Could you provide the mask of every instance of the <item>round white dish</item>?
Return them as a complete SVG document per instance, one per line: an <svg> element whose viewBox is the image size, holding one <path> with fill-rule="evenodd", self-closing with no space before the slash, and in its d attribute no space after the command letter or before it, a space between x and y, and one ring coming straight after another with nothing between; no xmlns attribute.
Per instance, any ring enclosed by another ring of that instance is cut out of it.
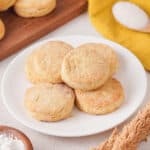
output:
<svg viewBox="0 0 150 150"><path fill-rule="evenodd" d="M40 132L45 134L66 137L72 137L85 136L94 134L102 132L112 128L118 125L124 121L132 115L137 109L141 104L144 98L146 91L147 85L147 81L145 71L139 60L129 51L125 48L113 42L104 39L99 37L83 36L67 36L65 37L58 37L45 40L34 44L26 48L10 63L5 72L2 80L1 87L1 92L3 101L8 110L14 118L20 122L24 125L32 129ZM118 72L115 76L122 84L124 88L125 92L125 100L122 106L117 110L112 113L106 115L102 115L98 116L90 115L80 111L76 107L74 110L71 117L65 120L59 122L51 123L41 122L37 121L29 116L26 112L23 101L26 88L30 87L31 85L27 80L25 76L24 69L25 59L31 52L34 48L50 40L59 40L67 42L71 44L75 47L81 44L89 42L98 42L106 44L114 48L117 53L119 57L120 65Z"/></svg>

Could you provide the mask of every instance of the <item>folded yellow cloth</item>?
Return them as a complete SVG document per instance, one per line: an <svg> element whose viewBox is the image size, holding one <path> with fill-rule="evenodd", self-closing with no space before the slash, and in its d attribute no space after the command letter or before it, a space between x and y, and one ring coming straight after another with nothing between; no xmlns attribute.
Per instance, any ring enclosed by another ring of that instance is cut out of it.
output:
<svg viewBox="0 0 150 150"><path fill-rule="evenodd" d="M126 47L130 50L140 59L144 66L147 70L150 70L150 34L146 33L143 33L131 30L124 27L115 21L115 20L112 14L112 5L118 0L89 0L89 12L90 20L97 30L99 32L105 37L117 42ZM148 0L127 0L134 3L141 7L143 9L150 15L150 1Z"/></svg>

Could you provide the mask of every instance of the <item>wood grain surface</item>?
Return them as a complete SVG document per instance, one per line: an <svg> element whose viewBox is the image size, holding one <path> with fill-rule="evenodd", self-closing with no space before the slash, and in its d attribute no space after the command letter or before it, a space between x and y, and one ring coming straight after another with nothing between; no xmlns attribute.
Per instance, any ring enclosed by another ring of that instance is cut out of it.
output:
<svg viewBox="0 0 150 150"><path fill-rule="evenodd" d="M55 29L76 17L86 10L87 6L87 1L85 0L57 0L57 6L55 10L53 12L46 16L37 18L32 18L28 19L17 16L13 10L13 9L1 13L0 16L4 22L6 27L6 34L3 40L0 41L0 60L1 60L20 50L34 41L45 35L51 31L55 30Z"/></svg>

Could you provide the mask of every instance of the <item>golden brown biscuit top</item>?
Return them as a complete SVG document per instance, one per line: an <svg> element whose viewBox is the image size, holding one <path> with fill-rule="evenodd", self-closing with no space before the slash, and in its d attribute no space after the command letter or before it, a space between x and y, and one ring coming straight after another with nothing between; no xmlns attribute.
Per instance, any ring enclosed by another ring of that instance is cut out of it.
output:
<svg viewBox="0 0 150 150"><path fill-rule="evenodd" d="M68 52L74 48L70 45L66 43L59 41L50 41L46 43L35 49L29 56L26 63L26 72L28 72L30 67L31 69L32 67L32 73L34 73L35 78L36 76L40 79L43 79L40 81L45 81L55 83L62 82L60 73L61 71L61 66L63 59Z"/></svg>
<svg viewBox="0 0 150 150"><path fill-rule="evenodd" d="M86 83L88 82L91 83L94 81L100 80L109 73L110 70L109 65L105 60L105 56L104 58L102 54L101 56L101 51L98 50L93 48L94 47L84 47L80 46L80 47L75 49L69 53L67 55L64 59L63 64L64 62L63 66L65 67L65 73L68 74L69 78L71 78L71 80L75 82Z"/></svg>
<svg viewBox="0 0 150 150"><path fill-rule="evenodd" d="M123 89L120 83L120 82L115 79L111 79L109 80L100 88L96 90L92 91L87 91L75 90L77 98L81 99L79 100L81 101L85 101L90 105L91 103L91 106L99 107L102 106L100 107L106 106L110 104L112 104L119 100L120 100L121 97L124 97L124 94Z"/></svg>
<svg viewBox="0 0 150 150"><path fill-rule="evenodd" d="M99 43L87 43L82 45L78 48L83 48L92 50L96 49L94 50L99 50L99 52L102 58L104 58L106 62L108 62L110 65L110 74L111 74L113 75L116 71L117 70L119 65L119 61L116 53L113 48L107 45Z"/></svg>
<svg viewBox="0 0 150 150"><path fill-rule="evenodd" d="M57 113L57 112L61 111L66 104L71 101L71 102L74 101L74 94L71 88L70 88L63 84L38 84L33 87L28 89L25 95L25 104L29 109L30 107L30 111L36 112L43 113L47 114L51 112Z"/></svg>
<svg viewBox="0 0 150 150"><path fill-rule="evenodd" d="M54 1L52 0L18 0L16 4L17 7L30 8L32 9L37 8L42 8L40 9L47 7L48 4L52 2L50 1Z"/></svg>

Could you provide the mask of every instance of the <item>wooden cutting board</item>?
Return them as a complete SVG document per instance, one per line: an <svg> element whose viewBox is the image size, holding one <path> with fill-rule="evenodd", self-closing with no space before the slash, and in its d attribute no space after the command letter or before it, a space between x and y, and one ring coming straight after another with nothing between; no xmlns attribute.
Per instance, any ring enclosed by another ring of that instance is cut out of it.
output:
<svg viewBox="0 0 150 150"><path fill-rule="evenodd" d="M1 17L4 22L6 27L6 34L3 40L0 41L0 60L1 60L20 50L34 41L45 35L51 31L52 31L75 17L76 17L86 10L87 6L87 0L57 0L57 6L55 10L53 12L46 16L38 18L27 19L17 16L13 10L13 9L8 10L10 11L2 12L0 15L0 19Z"/></svg>

